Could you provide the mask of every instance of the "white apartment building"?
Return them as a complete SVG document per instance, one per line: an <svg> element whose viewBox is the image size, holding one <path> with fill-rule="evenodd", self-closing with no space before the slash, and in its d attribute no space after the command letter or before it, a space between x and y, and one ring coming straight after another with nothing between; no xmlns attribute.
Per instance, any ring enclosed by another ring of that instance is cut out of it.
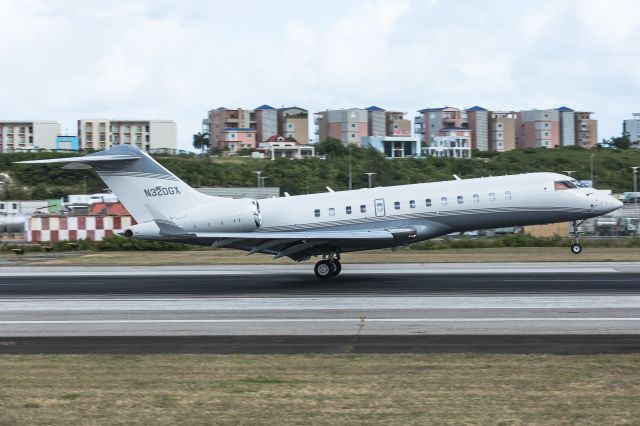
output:
<svg viewBox="0 0 640 426"><path fill-rule="evenodd" d="M60 124L54 121L28 121L6 120L0 120L0 152L8 152L26 150L54 150L56 147L56 137L61 133L60 128Z"/></svg>
<svg viewBox="0 0 640 426"><path fill-rule="evenodd" d="M458 158L471 158L471 147L470 138L466 136L462 137L458 136L434 136L432 139L428 147L423 148L424 155L437 157Z"/></svg>
<svg viewBox="0 0 640 426"><path fill-rule="evenodd" d="M632 148L640 148L640 113L635 113L631 115L635 118L631 119L623 120L623 135L628 137L630 140Z"/></svg>
<svg viewBox="0 0 640 426"><path fill-rule="evenodd" d="M78 133L81 149L98 150L103 150L119 144L127 144L136 145L139 149L149 152L160 151L177 151L177 126L175 122L170 120L124 120L102 119L80 119L78 123Z"/></svg>

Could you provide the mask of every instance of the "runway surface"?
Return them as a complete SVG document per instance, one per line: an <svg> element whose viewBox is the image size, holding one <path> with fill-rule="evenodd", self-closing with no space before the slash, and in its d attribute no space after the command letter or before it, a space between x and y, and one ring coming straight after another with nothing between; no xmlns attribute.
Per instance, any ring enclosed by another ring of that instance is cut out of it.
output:
<svg viewBox="0 0 640 426"><path fill-rule="evenodd" d="M237 346L256 353L274 347L284 351L390 351L407 350L434 351L488 347L507 352L516 347L535 352L537 348L563 353L640 350L640 263L533 263L525 264L432 264L344 265L342 275L326 282L315 279L310 265L262 265L182 267L0 268L0 353L25 352L47 352L54 348L78 351L134 352L142 350L181 351L189 347L194 351L223 352Z"/></svg>

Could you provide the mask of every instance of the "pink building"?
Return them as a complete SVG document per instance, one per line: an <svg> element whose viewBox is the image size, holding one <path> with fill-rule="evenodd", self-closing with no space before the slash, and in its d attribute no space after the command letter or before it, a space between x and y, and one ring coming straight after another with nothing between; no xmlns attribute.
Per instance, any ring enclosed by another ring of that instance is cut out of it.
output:
<svg viewBox="0 0 640 426"><path fill-rule="evenodd" d="M255 149L257 145L256 142L256 129L248 128L225 128L223 131L224 149L230 152L236 152L242 149Z"/></svg>
<svg viewBox="0 0 640 426"><path fill-rule="evenodd" d="M561 142L561 138L560 131L561 131L559 110L549 109L547 110L534 110L522 111L517 115L516 130L516 148L535 148L539 147L554 148L560 146Z"/></svg>
<svg viewBox="0 0 640 426"><path fill-rule="evenodd" d="M317 128L316 132L319 136L319 140L323 141L329 138L333 138L341 140L345 144L351 143L360 145L362 137L369 136L368 125L368 110L354 108L353 109L335 110L330 110L316 113L315 120Z"/></svg>

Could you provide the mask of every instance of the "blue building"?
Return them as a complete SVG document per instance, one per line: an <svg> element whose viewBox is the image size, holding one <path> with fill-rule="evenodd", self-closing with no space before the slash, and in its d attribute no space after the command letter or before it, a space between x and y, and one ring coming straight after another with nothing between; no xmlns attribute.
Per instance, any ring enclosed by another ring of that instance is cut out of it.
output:
<svg viewBox="0 0 640 426"><path fill-rule="evenodd" d="M80 145L78 136L65 135L65 136L56 136L55 147L56 151L61 150L67 151L69 150L76 151L80 150Z"/></svg>

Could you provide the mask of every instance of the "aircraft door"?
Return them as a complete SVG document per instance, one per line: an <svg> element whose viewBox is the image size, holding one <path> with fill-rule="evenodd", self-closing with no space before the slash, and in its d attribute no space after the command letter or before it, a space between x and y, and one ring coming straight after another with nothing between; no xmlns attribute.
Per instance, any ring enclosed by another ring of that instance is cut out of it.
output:
<svg viewBox="0 0 640 426"><path fill-rule="evenodd" d="M376 217L381 217L385 216L385 204L384 199L375 199L374 203L375 213Z"/></svg>

